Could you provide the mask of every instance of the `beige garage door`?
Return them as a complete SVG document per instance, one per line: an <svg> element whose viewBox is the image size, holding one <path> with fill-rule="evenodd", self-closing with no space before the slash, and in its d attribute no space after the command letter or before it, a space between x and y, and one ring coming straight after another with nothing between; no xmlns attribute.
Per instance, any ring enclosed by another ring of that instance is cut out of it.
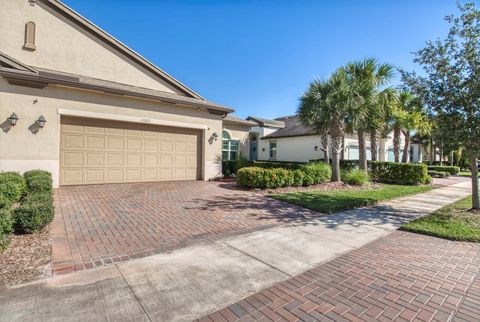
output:
<svg viewBox="0 0 480 322"><path fill-rule="evenodd" d="M106 183L173 180L192 180L200 178L201 131L197 130L100 120L67 117L61 118L60 167L60 185L66 185Z"/></svg>

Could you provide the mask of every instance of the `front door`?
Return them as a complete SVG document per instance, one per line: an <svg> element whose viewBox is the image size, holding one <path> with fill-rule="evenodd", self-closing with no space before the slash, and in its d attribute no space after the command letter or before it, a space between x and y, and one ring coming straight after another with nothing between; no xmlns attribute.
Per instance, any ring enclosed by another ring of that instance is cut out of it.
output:
<svg viewBox="0 0 480 322"><path fill-rule="evenodd" d="M257 160L257 142L255 141L250 143L250 161L253 161Z"/></svg>

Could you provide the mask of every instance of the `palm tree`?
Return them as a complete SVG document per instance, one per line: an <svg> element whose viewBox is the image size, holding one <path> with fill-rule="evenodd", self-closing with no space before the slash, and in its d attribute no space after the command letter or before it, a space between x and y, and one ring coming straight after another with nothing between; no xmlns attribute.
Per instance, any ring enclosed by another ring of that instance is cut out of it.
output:
<svg viewBox="0 0 480 322"><path fill-rule="evenodd" d="M379 64L375 58L368 58L361 61L356 61L349 63L346 67L350 82L354 90L357 101L352 108L352 123L357 132L359 148L359 168L366 171L367 169L367 162L365 134L371 127L375 127L375 118L371 116L376 114L377 104L376 98L380 88L392 79L394 72L393 66L386 64Z"/></svg>
<svg viewBox="0 0 480 322"><path fill-rule="evenodd" d="M418 106L418 110L408 111L404 111L403 116L401 121L402 127L402 132L404 135L405 140L404 145L404 149L402 161L404 164L409 162L410 147L411 137L415 131L421 135L425 134L429 132L431 127L428 121L427 117Z"/></svg>
<svg viewBox="0 0 480 322"><path fill-rule="evenodd" d="M305 125L313 128L316 133L323 134L328 132L331 138L330 142L332 155L332 181L340 181L340 159L339 155L342 148L342 141L345 133L346 123L350 116L349 112L355 101L358 101L348 81L345 69L339 68L326 80L315 80L310 84L308 89L300 99L300 103L297 113L300 119Z"/></svg>
<svg viewBox="0 0 480 322"><path fill-rule="evenodd" d="M399 162L399 145L400 129L398 121L395 116L395 112L397 111L399 102L398 92L393 88L387 88L378 94L378 106L381 111L383 119L383 124L380 130L380 133L383 138L386 138L391 131L397 132L397 136L394 135L393 141L394 145L398 148L393 150L397 152L396 162Z"/></svg>

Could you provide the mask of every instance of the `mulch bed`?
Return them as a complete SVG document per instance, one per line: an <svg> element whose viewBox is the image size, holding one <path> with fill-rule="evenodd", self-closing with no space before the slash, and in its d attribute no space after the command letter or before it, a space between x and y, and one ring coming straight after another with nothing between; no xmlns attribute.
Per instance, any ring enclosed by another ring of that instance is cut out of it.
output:
<svg viewBox="0 0 480 322"><path fill-rule="evenodd" d="M51 239L48 227L41 232L35 234L15 235L11 234L9 247L4 252L0 253L0 288L17 284L28 282L45 277L51 276Z"/></svg>

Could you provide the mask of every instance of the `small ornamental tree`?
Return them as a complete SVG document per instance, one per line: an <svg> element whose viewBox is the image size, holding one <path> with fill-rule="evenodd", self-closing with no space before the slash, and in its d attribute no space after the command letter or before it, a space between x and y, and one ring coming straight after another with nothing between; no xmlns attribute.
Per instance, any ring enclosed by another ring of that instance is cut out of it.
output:
<svg viewBox="0 0 480 322"><path fill-rule="evenodd" d="M448 141L450 145L455 144L464 148L469 157L472 173L472 208L480 209L480 201L478 175L478 158L480 154L480 12L472 2L463 5L459 4L460 16L448 16L444 19L452 26L445 39L427 42L426 47L415 53L414 62L422 66L425 74L421 75L414 73L402 72L402 78L409 87L414 90L437 118L438 123L444 133L449 133Z"/></svg>

